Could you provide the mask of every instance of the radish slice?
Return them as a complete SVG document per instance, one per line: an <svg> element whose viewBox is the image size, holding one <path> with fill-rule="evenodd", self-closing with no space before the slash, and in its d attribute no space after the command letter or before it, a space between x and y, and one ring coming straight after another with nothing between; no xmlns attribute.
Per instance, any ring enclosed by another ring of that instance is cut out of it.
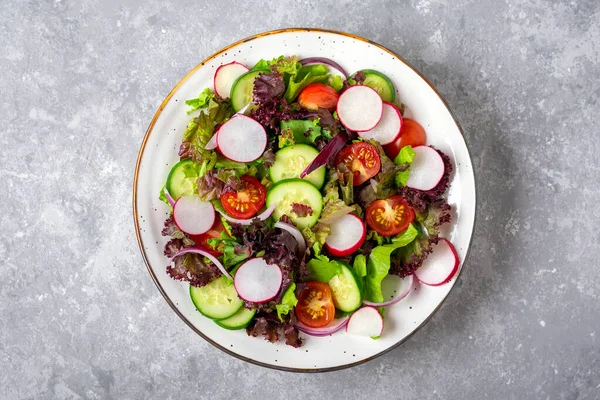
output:
<svg viewBox="0 0 600 400"><path fill-rule="evenodd" d="M298 250L299 254L303 254L306 250L306 241L301 233L296 227L286 223L282 222L278 222L274 224L274 227L284 230L288 232L295 238L298 243Z"/></svg>
<svg viewBox="0 0 600 400"><path fill-rule="evenodd" d="M326 336L334 333L346 326L350 318L347 316L342 318L333 320L331 323L324 327L319 328L315 328L309 327L305 325L298 321L295 325L297 329L309 335L316 336Z"/></svg>
<svg viewBox="0 0 600 400"><path fill-rule="evenodd" d="M365 306L354 312L351 317L346 327L347 332L354 335L374 338L378 338L381 334L383 330L384 324L382 316L376 308L369 306Z"/></svg>
<svg viewBox="0 0 600 400"><path fill-rule="evenodd" d="M254 258L244 263L236 272L234 280L234 285L239 296L246 301L262 303L269 301L276 297L280 289L282 282L282 272L279 266L274 264L267 264L263 258Z"/></svg>
<svg viewBox="0 0 600 400"><path fill-rule="evenodd" d="M383 109L383 102L379 94L373 89L367 86L357 85L349 88L340 95L337 106L337 114L342 124L349 130L359 132L371 130L376 126L382 117Z"/></svg>
<svg viewBox="0 0 600 400"><path fill-rule="evenodd" d="M267 144L267 135L262 125L253 119L241 114L237 114L219 128L217 135L217 146L222 155L231 160L239 162L250 162L255 160L262 156Z"/></svg>
<svg viewBox="0 0 600 400"><path fill-rule="evenodd" d="M215 133L209 140L205 146L205 149L209 150L213 150L217 148L217 136Z"/></svg>
<svg viewBox="0 0 600 400"><path fill-rule="evenodd" d="M249 71L249 68L237 62L233 62L228 64L222 65L219 67L217 69L214 76L214 90L216 94L223 98L229 98L232 86L236 79L243 74Z"/></svg>
<svg viewBox="0 0 600 400"><path fill-rule="evenodd" d="M334 61L330 59L322 57L312 57L308 58L302 59L298 61L303 65L323 64L336 70L346 79L347 75L346 71L338 64Z"/></svg>
<svg viewBox="0 0 600 400"><path fill-rule="evenodd" d="M170 194L165 186L163 190L163 192L167 200L173 208L176 202Z"/></svg>
<svg viewBox="0 0 600 400"><path fill-rule="evenodd" d="M363 304L376 307L383 307L392 305L397 303L406 297L411 291L414 281L413 274L403 278L401 278L395 275L387 275L382 282L382 291L385 299L393 296L392 300L380 303L376 303L368 301L363 301Z"/></svg>
<svg viewBox="0 0 600 400"><path fill-rule="evenodd" d="M400 135L402 124L402 118L399 110L392 103L384 102L383 105L383 113L380 121L373 129L359 133L359 136L364 139L368 140L372 139L378 141L381 145L385 145L391 143L399 137Z"/></svg>
<svg viewBox="0 0 600 400"><path fill-rule="evenodd" d="M434 286L438 286L448 282L453 277L457 271L459 266L459 258L453 245L446 239L440 238L439 242L433 246L432 251L424 261L421 267L415 271L416 278L421 282L427 285Z"/></svg>
<svg viewBox="0 0 600 400"><path fill-rule="evenodd" d="M430 190L437 186L442 178L445 171L445 168L443 160L439 153L434 149L428 146L419 146L414 148L415 156L410 167L409 177L406 183L408 187L424 191Z"/></svg>
<svg viewBox="0 0 600 400"><path fill-rule="evenodd" d="M206 251L196 248L187 248L182 250L181 250L174 255L171 259L172 261L176 257L181 255L190 253L199 254L207 258L220 270L222 274L233 280L231 276L221 263L220 263L218 259Z"/></svg>
<svg viewBox="0 0 600 400"><path fill-rule="evenodd" d="M269 207L262 213L249 219L237 219L230 216L223 211L217 210L223 217L226 220L232 223L243 225L251 225L255 219L263 221L270 217L278 204L274 204Z"/></svg>
<svg viewBox="0 0 600 400"><path fill-rule="evenodd" d="M196 235L202 234L210 230L215 220L215 213L213 205L209 202L203 202L198 196L192 195L190 196L183 196L178 199L174 206L173 214L175 222L179 229L187 234Z"/></svg>
<svg viewBox="0 0 600 400"><path fill-rule="evenodd" d="M357 216L353 214L347 214L330 223L331 233L326 239L325 244L330 254L336 256L341 257L352 254L361 246L365 239L366 233L366 228L362 220Z"/></svg>

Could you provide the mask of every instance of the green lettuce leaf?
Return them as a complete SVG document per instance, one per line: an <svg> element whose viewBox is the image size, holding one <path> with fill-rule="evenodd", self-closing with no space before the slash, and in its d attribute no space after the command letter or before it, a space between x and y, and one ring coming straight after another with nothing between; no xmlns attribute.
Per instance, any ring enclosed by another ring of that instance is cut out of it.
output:
<svg viewBox="0 0 600 400"><path fill-rule="evenodd" d="M339 75L331 75L329 81L328 80L328 85L338 92L343 88L343 78Z"/></svg>
<svg viewBox="0 0 600 400"><path fill-rule="evenodd" d="M301 91L307 86L313 83L325 83L328 79L328 74L327 76L328 69L325 65L319 64L314 64L316 65L303 66L294 74L290 75L287 81L287 86L286 91L284 94L284 98L288 103L292 103L298 96Z"/></svg>
<svg viewBox="0 0 600 400"><path fill-rule="evenodd" d="M309 272L309 276L308 280L323 282L327 282L334 276L341 273L341 264L335 260L331 260L324 255L320 255L310 260L307 264L307 269Z"/></svg>
<svg viewBox="0 0 600 400"><path fill-rule="evenodd" d="M407 168L403 171L396 172L395 183L397 187L401 187L406 186L407 181L410 175L410 166L414 159L415 153L411 146L404 146L394 160L395 164L404 166Z"/></svg>
<svg viewBox="0 0 600 400"><path fill-rule="evenodd" d="M269 60L262 59L257 62L250 70L250 71L263 70L268 70L275 64L284 59L284 56L280 56L280 57Z"/></svg>
<svg viewBox="0 0 600 400"><path fill-rule="evenodd" d="M398 165L406 164L410 164L413 162L415 155L414 149L410 145L408 146L404 146L400 151L394 160L394 163Z"/></svg>
<svg viewBox="0 0 600 400"><path fill-rule="evenodd" d="M360 254L355 257L353 264L353 267L356 273L360 278L364 278L367 274L367 260L365 255L361 254Z"/></svg>
<svg viewBox="0 0 600 400"><path fill-rule="evenodd" d="M161 188L159 196L159 200L163 202L169 206L170 208L171 206L171 205L166 196L164 192L166 187L166 184Z"/></svg>
<svg viewBox="0 0 600 400"><path fill-rule="evenodd" d="M312 144L324 134L319 123L319 119L315 119L313 120L296 120L282 121L280 122L281 134L279 142L279 148L289 145L298 144ZM282 137L284 137L282 146Z"/></svg>
<svg viewBox="0 0 600 400"><path fill-rule="evenodd" d="M189 114L199 109L204 108L208 106L210 101L215 97L215 93L211 89L207 88L200 93L198 97L194 99L190 99L185 101L186 104L191 107L186 113Z"/></svg>
<svg viewBox="0 0 600 400"><path fill-rule="evenodd" d="M295 295L296 283L291 283L286 290L282 296L281 303L276 305L277 314L280 321L284 323L283 316L288 314L296 305L298 301Z"/></svg>
<svg viewBox="0 0 600 400"><path fill-rule="evenodd" d="M367 263L367 274L364 281L365 285L365 298L370 301L379 303L384 301L381 286L382 281L388 274L391 264L390 259L392 252L399 248L407 245L414 241L418 234L417 229L411 224L407 230L391 239L392 243L375 247L370 254Z"/></svg>

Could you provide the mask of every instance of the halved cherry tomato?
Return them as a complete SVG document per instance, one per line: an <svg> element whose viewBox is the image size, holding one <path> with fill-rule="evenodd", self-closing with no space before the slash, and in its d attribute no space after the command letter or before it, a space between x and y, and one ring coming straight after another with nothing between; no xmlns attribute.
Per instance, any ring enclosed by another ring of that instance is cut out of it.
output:
<svg viewBox="0 0 600 400"><path fill-rule="evenodd" d="M300 322L309 327L316 328L326 326L334 319L335 311L335 307L332 298L331 290L327 284L319 282L308 282L300 294L295 310L296 316Z"/></svg>
<svg viewBox="0 0 600 400"><path fill-rule="evenodd" d="M331 87L325 84L319 83L314 84L311 84L302 90L298 98L298 102L301 107L315 112L318 108L324 108L334 112L340 95Z"/></svg>
<svg viewBox="0 0 600 400"><path fill-rule="evenodd" d="M249 175L245 175L240 178L245 184L245 189L238 191L231 191L223 193L220 197L221 202L226 212L232 217L242 219L248 219L257 213L265 203L266 195L266 188L255 178Z"/></svg>
<svg viewBox="0 0 600 400"><path fill-rule="evenodd" d="M417 122L411 119L403 118L400 136L391 143L383 147L387 155L393 160L394 160L402 148L409 145L415 147L425 145L426 141L426 134L424 128Z"/></svg>
<svg viewBox="0 0 600 400"><path fill-rule="evenodd" d="M210 230L200 235L189 235L190 239L194 241L195 243L194 247L204 250L217 257L222 255L222 253L218 251L208 243L208 239L220 238L222 232L227 232L220 218L216 217L213 225Z"/></svg>
<svg viewBox="0 0 600 400"><path fill-rule="evenodd" d="M343 149L338 155L336 160L337 164L344 163L353 173L353 185L356 186L360 185L376 175L379 171L381 166L380 158L377 149L371 144L363 142L359 142L351 145Z"/></svg>
<svg viewBox="0 0 600 400"><path fill-rule="evenodd" d="M383 200L376 200L367 207L366 214L366 218L367 224L381 236L392 236L400 233L407 229L414 219L414 211L407 201L400 196L393 196Z"/></svg>

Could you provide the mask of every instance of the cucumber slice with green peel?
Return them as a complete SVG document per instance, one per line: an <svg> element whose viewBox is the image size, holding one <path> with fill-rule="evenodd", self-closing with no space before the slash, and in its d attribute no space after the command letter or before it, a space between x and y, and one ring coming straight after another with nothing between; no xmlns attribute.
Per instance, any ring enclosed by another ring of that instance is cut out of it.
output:
<svg viewBox="0 0 600 400"><path fill-rule="evenodd" d="M344 312L351 312L356 310L362 305L363 289L362 280L358 277L353 269L348 267L344 263L340 263L342 267L342 271L340 273L329 280L328 284L331 289L333 301L336 308Z"/></svg>
<svg viewBox="0 0 600 400"><path fill-rule="evenodd" d="M303 144L298 144L286 147L278 151L275 155L275 161L269 170L270 177L274 183L284 180L294 178L299 178L303 170L316 158L319 153L317 149L309 145ZM326 176L326 169L324 166L311 173L303 179L313 184L316 188L320 189L324 184Z"/></svg>
<svg viewBox="0 0 600 400"><path fill-rule="evenodd" d="M199 175L201 166L191 160L187 159L179 162L173 166L167 178L166 187L169 193L175 201L182 196L188 196L196 193L196 185Z"/></svg>
<svg viewBox="0 0 600 400"><path fill-rule="evenodd" d="M375 70L369 69L365 69L361 71L365 74L365 80L363 84L370 87L374 89L378 92L381 97L383 101L392 102L395 100L395 88L391 81L387 76L380 72Z"/></svg>
<svg viewBox="0 0 600 400"><path fill-rule="evenodd" d="M322 196L318 189L312 184L302 179L290 179L277 182L268 192L266 202L267 207L274 205L275 207L273 214L274 219L277 220L284 214L288 216L300 230L315 225L319 218L322 210L323 202ZM310 207L310 215L302 217L293 212L293 205L304 205Z"/></svg>
<svg viewBox="0 0 600 400"><path fill-rule="evenodd" d="M215 279L203 287L190 286L190 296L194 304L200 313L209 318L219 320L229 318L238 312L244 303L237 294L233 281L224 276Z"/></svg>
<svg viewBox="0 0 600 400"><path fill-rule="evenodd" d="M238 77L233 84L231 90L230 98L234 111L238 112L249 103L252 101L253 96L254 80L261 73L270 73L266 70L256 70L254 71L250 71Z"/></svg>
<svg viewBox="0 0 600 400"><path fill-rule="evenodd" d="M220 320L215 320L214 322L221 327L230 330L237 330L242 329L248 326L256 314L256 310L252 310L242 307L232 316L228 318Z"/></svg>

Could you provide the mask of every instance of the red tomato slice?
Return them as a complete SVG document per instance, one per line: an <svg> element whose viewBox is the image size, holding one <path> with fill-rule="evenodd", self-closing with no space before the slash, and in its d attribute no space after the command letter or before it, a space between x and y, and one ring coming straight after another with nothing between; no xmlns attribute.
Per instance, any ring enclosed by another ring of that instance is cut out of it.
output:
<svg viewBox="0 0 600 400"><path fill-rule="evenodd" d="M309 85L301 91L298 98L298 102L301 107L310 110L315 111L319 108L324 108L334 112L340 95L331 87L325 84L319 83Z"/></svg>
<svg viewBox="0 0 600 400"><path fill-rule="evenodd" d="M367 207L366 214L366 219L368 226L382 236L392 236L400 233L406 230L410 224L414 219L414 212L409 203L400 196L393 196L383 200L376 200Z"/></svg>
<svg viewBox="0 0 600 400"><path fill-rule="evenodd" d="M300 294L295 309L296 316L300 322L309 327L318 328L328 325L334 319L335 311L335 307L332 298L331 290L327 284L319 282L308 282Z"/></svg>
<svg viewBox="0 0 600 400"><path fill-rule="evenodd" d="M248 219L257 213L265 203L266 195L266 188L255 178L249 175L245 175L241 177L246 187L240 191L231 191L222 194L220 198L222 204L227 214L235 218L242 219Z"/></svg>
<svg viewBox="0 0 600 400"><path fill-rule="evenodd" d="M426 134L424 128L417 122L411 119L405 118L403 120L400 136L396 140L389 144L384 146L383 147L387 155L393 160L394 160L402 148L409 145L415 147L425 145L426 141Z"/></svg>
<svg viewBox="0 0 600 400"><path fill-rule="evenodd" d="M338 155L336 160L337 164L344 163L353 173L353 185L356 186L360 185L376 175L379 171L381 166L380 158L376 148L371 144L363 142L355 143L343 149Z"/></svg>
<svg viewBox="0 0 600 400"><path fill-rule="evenodd" d="M222 255L222 253L218 251L208 243L208 239L220 238L222 232L226 231L224 226L221 221L221 219L217 216L213 225L210 230L200 235L190 235L189 238L195 242L195 247L204 250L217 257Z"/></svg>

